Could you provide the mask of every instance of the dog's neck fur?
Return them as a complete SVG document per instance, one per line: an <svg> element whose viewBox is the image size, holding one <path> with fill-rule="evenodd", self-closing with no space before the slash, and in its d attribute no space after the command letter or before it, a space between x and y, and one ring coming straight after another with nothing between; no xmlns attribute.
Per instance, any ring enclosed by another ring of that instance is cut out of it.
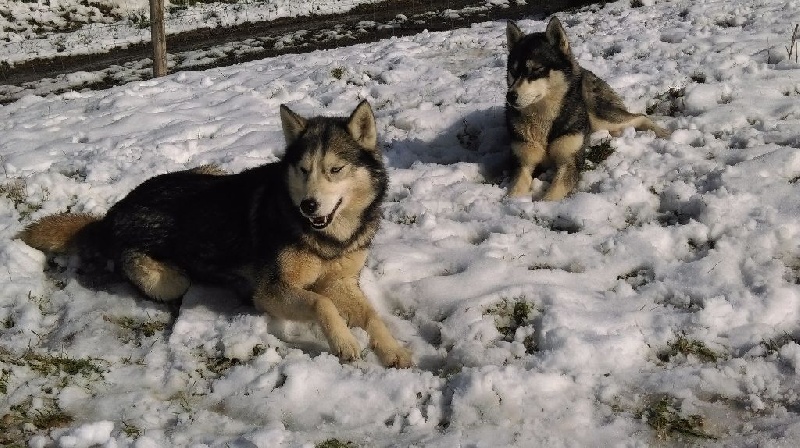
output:
<svg viewBox="0 0 800 448"><path fill-rule="evenodd" d="M543 99L529 105L523 109L517 109L507 105L507 113L513 114L518 118L512 123L513 132L512 138L517 141L536 142L547 144L549 132L554 120L561 110L564 99L573 83L564 76L561 72L557 72L556 77L551 84L551 89Z"/></svg>

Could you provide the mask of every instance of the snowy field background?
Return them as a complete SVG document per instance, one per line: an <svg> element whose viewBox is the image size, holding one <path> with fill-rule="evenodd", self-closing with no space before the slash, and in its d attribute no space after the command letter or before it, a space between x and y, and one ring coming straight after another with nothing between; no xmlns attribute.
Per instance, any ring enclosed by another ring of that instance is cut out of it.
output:
<svg viewBox="0 0 800 448"><path fill-rule="evenodd" d="M9 0L0 4L0 60L11 66L33 59L106 52L114 48L150 41L149 0ZM220 2L205 0L165 0L165 30L168 35L202 28L211 29L291 17L345 13L359 6L378 3L382 0L227 0ZM486 5L507 5L510 0L486 0Z"/></svg>
<svg viewBox="0 0 800 448"><path fill-rule="evenodd" d="M0 189L0 259L5 270L0 283L0 444L37 447L333 447L651 446L664 445L792 447L800 442L800 66L786 51L794 24L800 23L800 0L697 1L647 1L635 8L627 1L560 15L580 62L611 83L634 111L652 110L673 133L669 141L630 131L608 142L615 152L585 172L577 193L558 204L506 199L503 164L508 152L502 105L505 92L505 23L491 22L452 32L432 33L298 56L289 55L206 72L187 72L101 91L26 98L0 108L0 154L4 177ZM13 236L33 219L63 210L101 214L136 185L156 174L214 162L233 172L278 159L283 149L277 107L284 102L301 114L345 115L364 97L373 104L391 183L382 223L361 282L397 337L414 352L414 369L383 369L370 351L354 364L340 365L315 327L266 318L228 291L193 285L173 320L168 308L142 299L130 286L112 279L85 279L65 257L51 262ZM544 30L544 21L522 20L524 31Z"/></svg>
<svg viewBox="0 0 800 448"><path fill-rule="evenodd" d="M35 58L103 52L112 48L150 41L149 0L55 0L26 2L11 0L0 5L0 59L11 65ZM381 0L246 0L215 3L189 0L166 0L165 27L168 34L203 28L213 28L241 24L246 22L267 21L281 18L346 12L359 5L375 3Z"/></svg>

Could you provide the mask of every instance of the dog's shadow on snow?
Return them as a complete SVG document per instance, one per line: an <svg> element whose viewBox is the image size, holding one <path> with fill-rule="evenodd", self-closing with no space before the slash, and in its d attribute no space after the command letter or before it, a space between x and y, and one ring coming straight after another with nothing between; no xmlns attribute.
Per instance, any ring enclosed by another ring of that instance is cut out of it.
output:
<svg viewBox="0 0 800 448"><path fill-rule="evenodd" d="M222 285L199 282L194 282L182 298L167 302L160 302L147 297L115 270L112 263L105 260L89 258L80 259L77 255L57 255L48 257L44 272L49 282L59 289L66 288L69 282L73 280L84 289L113 296L115 301L135 301L136 307L149 312L170 314L170 318L164 334L166 339L170 339L174 333L176 323L183 321L191 327L198 322L210 323L216 321L212 326L226 326L225 322L244 315L260 317L266 319L267 332L280 340L282 345L289 349L298 349L313 357L329 351L324 338L307 329L310 324L305 327L271 317L256 309L249 294L230 285ZM180 335L177 340L191 336Z"/></svg>
<svg viewBox="0 0 800 448"><path fill-rule="evenodd" d="M439 132L434 139L429 141L413 138L388 142L385 153L388 168L407 169L416 164L436 164L447 165L459 163L476 163L480 165L481 173L488 182L499 183L511 163L510 141L505 124L504 109L501 105L487 109L474 111L460 117ZM393 126L408 126L393 122ZM422 124L435 129L436 125ZM409 133L413 135L413 128Z"/></svg>
<svg viewBox="0 0 800 448"><path fill-rule="evenodd" d="M58 288L64 288L70 280L74 280L85 289L120 297L135 300L145 308L169 311L175 319L184 306L203 306L216 313L223 314L241 313L243 305L249 305L253 314L258 313L247 298L236 295L234 288L210 286L202 283L192 285L184 298L165 302L158 301L147 297L128 281L114 267L113 262L104 258L82 257L75 255L57 255L48 257L44 272L49 281ZM190 295L194 296L193 289L212 290L223 296L223 300L213 300L211 293L204 293L201 300L194 298L187 301L185 297Z"/></svg>

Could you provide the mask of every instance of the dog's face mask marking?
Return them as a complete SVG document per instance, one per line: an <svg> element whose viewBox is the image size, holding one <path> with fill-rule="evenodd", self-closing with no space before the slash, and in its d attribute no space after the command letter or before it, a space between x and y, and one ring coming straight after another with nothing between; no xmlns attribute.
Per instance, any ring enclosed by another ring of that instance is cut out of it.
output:
<svg viewBox="0 0 800 448"><path fill-rule="evenodd" d="M507 77L508 87L507 102L513 107L520 108L524 108L543 99L549 93L552 81L550 76L551 70L531 60L525 61L514 61L509 64Z"/></svg>
<svg viewBox="0 0 800 448"><path fill-rule="evenodd" d="M371 108L363 101L343 126L316 120L306 120L282 106L281 113L283 127L288 146L286 159L289 164L287 176L288 189L292 202L315 230L332 229L333 234L345 234L353 227L354 217L376 197L371 188L371 178L369 170L363 163L365 157L373 157L370 153L376 151L376 130Z"/></svg>
<svg viewBox="0 0 800 448"><path fill-rule="evenodd" d="M331 224L337 212L348 197L348 193L352 188L350 177L353 166L345 160L338 157L335 153L324 152L320 149L306 154L295 164L290 167L289 176L289 191L293 202L299 209L302 215L307 218L314 229L321 230Z"/></svg>
<svg viewBox="0 0 800 448"><path fill-rule="evenodd" d="M571 70L571 52L563 28L555 17L549 24L545 33L536 33L525 35L514 22L508 22L507 31L507 39L509 52L507 67L507 80L508 90L506 99L509 106L519 109L523 109L544 99L554 88L561 87L564 81L563 71Z"/></svg>

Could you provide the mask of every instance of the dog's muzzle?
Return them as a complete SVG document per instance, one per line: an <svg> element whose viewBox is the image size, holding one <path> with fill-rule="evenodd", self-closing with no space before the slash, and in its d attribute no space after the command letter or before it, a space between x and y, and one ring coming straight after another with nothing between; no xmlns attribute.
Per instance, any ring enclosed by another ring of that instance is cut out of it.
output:
<svg viewBox="0 0 800 448"><path fill-rule="evenodd" d="M330 214L324 215L316 215L315 213L320 205L315 199L304 199L300 204L300 211L309 221L313 229L317 230L321 230L327 227L332 221L335 214L342 203L342 199L340 198L333 209Z"/></svg>
<svg viewBox="0 0 800 448"><path fill-rule="evenodd" d="M506 97L506 101L509 105L513 107L517 107L518 94L514 91L508 91Z"/></svg>

